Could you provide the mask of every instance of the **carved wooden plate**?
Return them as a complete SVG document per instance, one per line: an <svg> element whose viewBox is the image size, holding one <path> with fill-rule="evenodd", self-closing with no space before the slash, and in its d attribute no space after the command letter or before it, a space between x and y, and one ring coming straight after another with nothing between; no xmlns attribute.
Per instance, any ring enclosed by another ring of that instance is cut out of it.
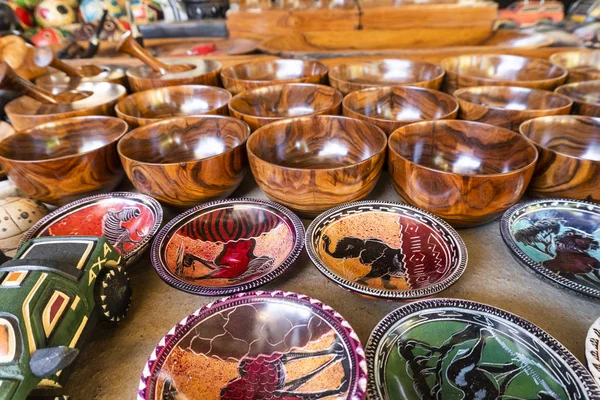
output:
<svg viewBox="0 0 600 400"><path fill-rule="evenodd" d="M357 336L350 326L335 310L319 301L300 294L277 291L239 294L218 300L186 317L165 335L151 355L143 371L138 392L138 400L182 398L191 399L340 399L359 400L364 398L366 386L366 365L363 349Z"/></svg>
<svg viewBox="0 0 600 400"><path fill-rule="evenodd" d="M457 281L465 271L467 263L467 248L457 232L441 219L420 209L405 204L386 202L362 201L336 207L318 216L309 226L306 236L307 251L312 261L324 275L346 289L363 295L395 300L409 300L433 295L442 291Z"/></svg>
<svg viewBox="0 0 600 400"><path fill-rule="evenodd" d="M506 211L500 223L502 237L516 259L525 266L560 287L567 288L579 294L600 299L600 205L589 202L566 199L542 199L519 204Z"/></svg>
<svg viewBox="0 0 600 400"><path fill-rule="evenodd" d="M452 299L432 299L409 304L394 311L385 317L372 332L366 347L369 374L368 381L368 399L534 399L541 400L600 399L600 391L583 365L561 344L541 329L518 316L481 303Z"/></svg>
<svg viewBox="0 0 600 400"><path fill-rule="evenodd" d="M279 276L295 262L304 245L304 228L299 218L287 209L273 202L255 199L228 199L206 203L191 209L177 216L161 230L153 244L151 252L152 263L159 276L168 284L178 289L191 293L210 296L230 294L249 290L263 285Z"/></svg>
<svg viewBox="0 0 600 400"><path fill-rule="evenodd" d="M586 356L588 367L591 373L600 388L600 318L598 318L590 328L587 335L585 348Z"/></svg>
<svg viewBox="0 0 600 400"><path fill-rule="evenodd" d="M163 214L162 208L156 200L146 195L127 192L114 192L84 198L71 203L57 209L39 221L24 235L19 247L29 239L44 236L104 236L115 248L121 255L126 264L131 264L140 256L147 247L161 225Z"/></svg>

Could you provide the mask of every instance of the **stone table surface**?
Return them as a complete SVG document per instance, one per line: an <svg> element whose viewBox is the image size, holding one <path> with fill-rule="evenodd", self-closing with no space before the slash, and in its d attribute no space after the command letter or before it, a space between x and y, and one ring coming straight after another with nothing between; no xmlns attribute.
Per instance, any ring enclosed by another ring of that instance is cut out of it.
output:
<svg viewBox="0 0 600 400"><path fill-rule="evenodd" d="M148 357L160 339L182 318L216 299L185 293L169 286L160 279L151 266L147 252L130 272L134 295L132 305L126 320L114 326L99 324L88 340L79 357L78 364L64 390L74 400L87 399L135 399L141 373ZM436 297L460 298L481 302L512 312L534 323L556 338L585 364L584 343L587 331L594 320L600 316L600 303L580 297L567 290L556 287L541 279L517 263L501 239L498 219L481 227L458 230L468 249L468 265L465 273L459 281ZM347 319L365 344L372 330L383 317L404 303L364 298L343 289L320 273L303 251L296 263L284 274L260 290L282 290L302 293L321 300L335 309ZM385 171L368 199L399 201ZM244 182L232 197L266 198L249 173ZM165 224L180 211L165 208ZM311 220L304 220L306 228Z"/></svg>

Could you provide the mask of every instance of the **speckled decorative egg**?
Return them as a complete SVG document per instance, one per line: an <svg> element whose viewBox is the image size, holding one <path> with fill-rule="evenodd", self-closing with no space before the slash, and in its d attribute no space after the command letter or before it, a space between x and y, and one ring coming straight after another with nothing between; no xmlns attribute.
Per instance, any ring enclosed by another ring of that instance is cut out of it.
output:
<svg viewBox="0 0 600 400"><path fill-rule="evenodd" d="M33 44L38 47L48 46L65 42L65 37L64 33L60 30L55 28L42 28L32 35L30 39Z"/></svg>
<svg viewBox="0 0 600 400"><path fill-rule="evenodd" d="M5 254L12 257L16 253L17 247L21 238L35 223L48 214L47 208L41 203L31 199L19 197L9 197L0 200L0 250Z"/></svg>
<svg viewBox="0 0 600 400"><path fill-rule="evenodd" d="M36 23L40 26L45 28L52 27L58 27L73 23L76 21L76 15L72 7L64 0L44 0L36 7L34 15Z"/></svg>
<svg viewBox="0 0 600 400"><path fill-rule="evenodd" d="M155 22L164 19L164 15L163 11L161 7L157 2L145 0L132 0L131 7L132 13L136 23L141 24L146 24Z"/></svg>
<svg viewBox="0 0 600 400"><path fill-rule="evenodd" d="M112 17L117 19L126 16L125 10L122 4L117 0L81 0L79 12L84 22L94 22L101 19L104 9L108 9L108 16Z"/></svg>

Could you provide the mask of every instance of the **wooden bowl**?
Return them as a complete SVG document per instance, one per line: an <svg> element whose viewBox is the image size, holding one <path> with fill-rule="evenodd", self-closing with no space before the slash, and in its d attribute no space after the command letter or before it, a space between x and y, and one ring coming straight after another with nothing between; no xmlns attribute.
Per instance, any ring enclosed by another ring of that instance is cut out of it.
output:
<svg viewBox="0 0 600 400"><path fill-rule="evenodd" d="M458 101L460 105L459 119L481 122L509 129L517 132L521 123L532 118L543 116L569 114L573 101L566 96L544 90L517 87L497 86L480 86L460 89L454 92L454 96Z"/></svg>
<svg viewBox="0 0 600 400"><path fill-rule="evenodd" d="M539 152L539 160L529 187L529 193L537 197L561 197L598 202L600 198L600 119L586 116L554 116L537 118L523 123L520 128L520 133L535 144Z"/></svg>
<svg viewBox="0 0 600 400"><path fill-rule="evenodd" d="M133 92L137 92L161 87L185 85L198 85L219 86L219 73L221 69L221 63L213 60L193 59L184 58L185 64L191 69L180 72L168 72L164 74L155 71L146 65L137 66L127 69L126 73L130 87ZM179 61L162 61L168 65L180 65Z"/></svg>
<svg viewBox="0 0 600 400"><path fill-rule="evenodd" d="M557 88L555 92L567 96L573 100L572 114L591 116L594 117L600 117L600 80L591 81L579 82L563 85Z"/></svg>
<svg viewBox="0 0 600 400"><path fill-rule="evenodd" d="M343 103L343 114L349 117L364 120L380 127L388 136L394 131L402 126L424 120L455 119L459 110L458 102L451 95L435 90L425 88L405 86L398 86L394 87L376 87L353 92L345 97Z"/></svg>
<svg viewBox="0 0 600 400"><path fill-rule="evenodd" d="M98 66L89 64L77 67L76 70L83 76L79 77L74 77L68 76L64 71L54 71L40 77L35 80L36 85L50 91L57 88L61 91L75 90L79 84L89 82L105 82L119 84L128 88L128 82L125 69L117 65L113 65L107 64Z"/></svg>
<svg viewBox="0 0 600 400"><path fill-rule="evenodd" d="M438 215L456 227L469 227L483 224L496 218L518 201L525 191L533 173L538 154L534 146L519 134L503 128L471 121L445 120L420 122L399 128L389 137L388 165L393 186L404 201Z"/></svg>
<svg viewBox="0 0 600 400"><path fill-rule="evenodd" d="M550 57L550 61L554 64L568 70L569 75L567 81L569 83L592 80L600 80L600 50L577 50L555 53Z"/></svg>
<svg viewBox="0 0 600 400"><path fill-rule="evenodd" d="M122 179L123 173L116 151L117 142L128 130L127 124L118 118L102 116L87 116L66 119L44 124L10 136L0 142L0 160L8 176L21 191L31 198L55 205L63 205L79 198L114 189Z"/></svg>
<svg viewBox="0 0 600 400"><path fill-rule="evenodd" d="M184 207L192 206L209 200L227 197L239 186L247 171L247 162L245 143L250 134L250 129L246 123L235 118L215 115L177 117L137 128L128 133L119 143L118 150L125 172L137 190L167 204Z"/></svg>
<svg viewBox="0 0 600 400"><path fill-rule="evenodd" d="M370 193L379 177L385 159L386 136L380 128L366 122L339 116L314 115L277 121L257 129L248 140L247 148L250 167L258 185L270 199L284 205L302 216L313 217L330 208L345 203L361 199Z"/></svg>
<svg viewBox="0 0 600 400"><path fill-rule="evenodd" d="M343 98L342 94L337 90L327 86L317 84L297 83L293 83L252 89L238 94L229 101L229 111L231 115L248 123L252 131L272 122L285 118L316 114L325 115L339 115Z"/></svg>
<svg viewBox="0 0 600 400"><path fill-rule="evenodd" d="M74 91L61 92L56 94L59 90L55 89L56 98L64 102L56 104L46 104L27 96L22 96L11 101L5 106L5 111L13 126L18 131L22 131L38 125L62 119L83 116L103 115L114 116L114 106L127 95L126 90L122 85L107 83L95 83L89 82L78 85Z"/></svg>
<svg viewBox="0 0 600 400"><path fill-rule="evenodd" d="M463 55L443 59L439 65L447 72L444 84L444 91L453 95L455 90L466 87L481 86L513 86L552 90L565 82L568 73L564 68L554 65L547 60L508 55Z"/></svg>
<svg viewBox="0 0 600 400"><path fill-rule="evenodd" d="M223 86L234 95L247 90L262 87L286 83L308 83L323 84L327 83L327 77L328 67L322 63L317 61L282 59L270 61L253 63L245 63L236 65L223 69L220 74Z"/></svg>
<svg viewBox="0 0 600 400"><path fill-rule="evenodd" d="M443 81L445 73L440 66L426 62L409 60L395 59L383 59L383 60L359 62L338 65L332 68L328 74L330 85L336 88L345 95L351 92L372 87L400 85L406 85L429 88L430 89L439 89Z"/></svg>
<svg viewBox="0 0 600 400"><path fill-rule="evenodd" d="M131 128L150 124L170 117L210 114L228 115L227 105L232 95L224 89L211 86L191 85L184 86L174 86L148 90L132 94L123 99L116 105L115 110L118 117L126 121Z"/></svg>

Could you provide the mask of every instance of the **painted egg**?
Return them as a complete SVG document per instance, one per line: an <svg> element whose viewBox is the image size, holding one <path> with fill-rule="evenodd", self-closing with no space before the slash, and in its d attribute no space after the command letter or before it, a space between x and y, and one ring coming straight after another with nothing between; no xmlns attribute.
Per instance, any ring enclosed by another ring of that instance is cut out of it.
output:
<svg viewBox="0 0 600 400"><path fill-rule="evenodd" d="M80 14L84 22L94 22L101 19L104 9L108 9L108 16L118 19L126 15L123 5L117 0L83 0L80 4Z"/></svg>
<svg viewBox="0 0 600 400"><path fill-rule="evenodd" d="M0 250L8 256L14 256L21 238L35 223L48 214L47 208L41 203L31 199L19 197L8 197L0 200Z"/></svg>
<svg viewBox="0 0 600 400"><path fill-rule="evenodd" d="M44 0L36 7L34 15L36 23L42 27L58 27L76 22L76 15L72 7L64 0Z"/></svg>
<svg viewBox="0 0 600 400"><path fill-rule="evenodd" d="M51 46L49 45L59 44L63 43L65 39L65 35L59 30L55 28L44 28L37 31L30 39L33 44L38 47Z"/></svg>
<svg viewBox="0 0 600 400"><path fill-rule="evenodd" d="M132 13L136 23L141 24L145 24L155 22L164 19L164 15L161 5L153 1L141 0L133 0L131 5Z"/></svg>
<svg viewBox="0 0 600 400"><path fill-rule="evenodd" d="M15 4L20 7L27 9L33 9L42 1L40 0L14 0L14 4Z"/></svg>
<svg viewBox="0 0 600 400"><path fill-rule="evenodd" d="M15 17L22 29L34 28L35 24L32 13L26 8L18 4L9 2L8 4L12 9Z"/></svg>

